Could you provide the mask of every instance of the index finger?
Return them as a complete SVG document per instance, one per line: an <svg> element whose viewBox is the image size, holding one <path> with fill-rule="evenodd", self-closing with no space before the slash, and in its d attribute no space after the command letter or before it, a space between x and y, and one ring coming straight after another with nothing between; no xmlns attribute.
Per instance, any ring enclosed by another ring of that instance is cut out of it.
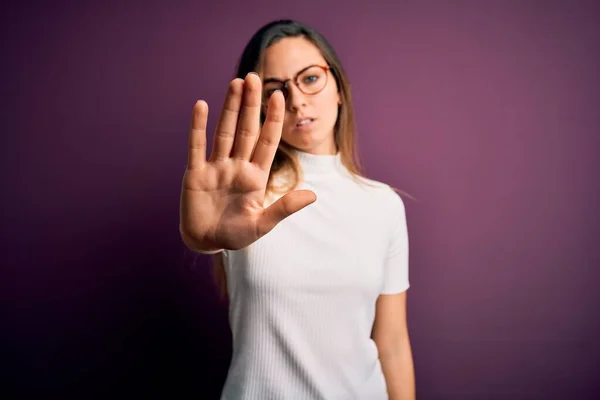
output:
<svg viewBox="0 0 600 400"><path fill-rule="evenodd" d="M208 109L208 105L204 100L199 100L194 105L190 130L189 134L188 157L188 170L202 168L206 162L206 145L207 141L206 136Z"/></svg>

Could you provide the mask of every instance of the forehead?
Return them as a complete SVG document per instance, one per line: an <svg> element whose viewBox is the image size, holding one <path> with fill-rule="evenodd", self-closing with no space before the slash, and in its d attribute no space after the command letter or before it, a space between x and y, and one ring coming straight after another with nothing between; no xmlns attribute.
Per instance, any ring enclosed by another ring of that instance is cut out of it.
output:
<svg viewBox="0 0 600 400"><path fill-rule="evenodd" d="M263 63L262 74L266 77L288 78L307 66L317 64L325 66L326 62L319 49L309 41L302 37L290 37L282 39L268 48L265 52L263 58Z"/></svg>

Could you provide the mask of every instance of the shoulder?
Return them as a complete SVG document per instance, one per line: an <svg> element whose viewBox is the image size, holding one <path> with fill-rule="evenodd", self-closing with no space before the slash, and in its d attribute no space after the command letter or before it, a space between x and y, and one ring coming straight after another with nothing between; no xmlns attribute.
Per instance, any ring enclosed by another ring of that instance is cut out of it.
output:
<svg viewBox="0 0 600 400"><path fill-rule="evenodd" d="M405 205L400 193L390 185L386 183L365 177L357 177L356 179L359 186L367 195L370 201L374 203L373 205L385 212L404 213L405 211Z"/></svg>

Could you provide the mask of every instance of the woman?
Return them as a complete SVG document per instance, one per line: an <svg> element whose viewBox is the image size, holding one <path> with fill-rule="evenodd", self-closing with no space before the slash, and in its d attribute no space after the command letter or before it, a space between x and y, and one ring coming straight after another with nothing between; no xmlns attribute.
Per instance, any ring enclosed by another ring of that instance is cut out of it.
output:
<svg viewBox="0 0 600 400"><path fill-rule="evenodd" d="M237 78L231 82L215 133L212 154L206 159L206 132L208 105L198 100L193 110L188 165L182 184L180 230L184 243L194 251L217 256L226 278L233 343L233 356L221 399L327 399L413 399L415 395L413 364L406 320L406 292L408 288L408 241L404 205L399 195L387 185L363 177L356 161L353 113L348 79L334 51L320 34L297 21L276 21L261 28L247 44L238 67Z"/></svg>

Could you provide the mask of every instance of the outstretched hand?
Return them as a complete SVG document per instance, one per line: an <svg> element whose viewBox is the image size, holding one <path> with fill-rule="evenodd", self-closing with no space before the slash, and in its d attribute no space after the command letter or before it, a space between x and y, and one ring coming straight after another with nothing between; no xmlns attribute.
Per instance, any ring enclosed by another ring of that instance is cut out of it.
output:
<svg viewBox="0 0 600 400"><path fill-rule="evenodd" d="M261 128L260 120L262 89L262 82L256 74L250 73L244 79L238 78L231 81L213 139L213 147L210 157L206 159L206 131L208 115L208 104L200 100L194 105L189 140L188 165L183 177L180 205L180 232L184 241L192 250L209 251L224 249L239 249L248 246L269 232L284 219L315 201L316 197L313 192L306 190L291 191L265 209L263 205L270 169L281 137L285 110L285 102L282 92L276 91L269 99L265 121Z"/></svg>

